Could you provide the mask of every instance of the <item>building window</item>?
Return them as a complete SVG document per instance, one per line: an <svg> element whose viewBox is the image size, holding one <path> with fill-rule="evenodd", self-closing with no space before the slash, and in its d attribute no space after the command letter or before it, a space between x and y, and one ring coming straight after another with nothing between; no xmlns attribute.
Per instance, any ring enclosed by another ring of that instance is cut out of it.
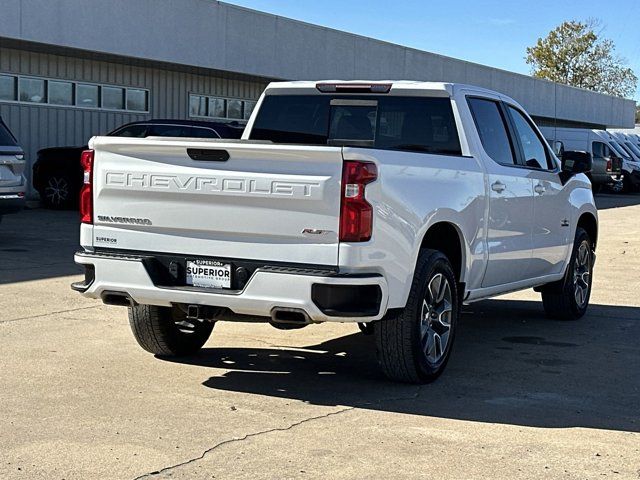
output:
<svg viewBox="0 0 640 480"><path fill-rule="evenodd" d="M84 107L89 108L97 108L99 104L99 88L97 85L83 84L78 84L76 90L77 91L76 98L76 106Z"/></svg>
<svg viewBox="0 0 640 480"><path fill-rule="evenodd" d="M245 101L244 104L244 119L249 119L257 103L258 102L252 101Z"/></svg>
<svg viewBox="0 0 640 480"><path fill-rule="evenodd" d="M240 100L228 100L228 108L227 117L233 119L243 119L243 102Z"/></svg>
<svg viewBox="0 0 640 480"><path fill-rule="evenodd" d="M4 75L0 75L0 100L13 101L17 101L17 96L16 77Z"/></svg>
<svg viewBox="0 0 640 480"><path fill-rule="evenodd" d="M189 100L189 108L190 116L206 116L207 108L207 98L203 96L194 95L190 95Z"/></svg>
<svg viewBox="0 0 640 480"><path fill-rule="evenodd" d="M6 74L0 74L0 101L10 102L46 104L54 106L116 110L140 113L149 113L149 91L145 89L119 86L93 84L53 79Z"/></svg>
<svg viewBox="0 0 640 480"><path fill-rule="evenodd" d="M48 93L49 103L55 105L73 105L74 101L73 94L73 83L49 80L48 85Z"/></svg>
<svg viewBox="0 0 640 480"><path fill-rule="evenodd" d="M21 102L32 103L46 103L45 88L45 79L23 77L19 77L19 99Z"/></svg>
<svg viewBox="0 0 640 480"><path fill-rule="evenodd" d="M248 100L191 94L189 96L189 115L192 117L204 117L225 120L239 120L248 119L252 111L256 104L254 100Z"/></svg>
<svg viewBox="0 0 640 480"><path fill-rule="evenodd" d="M124 89L119 87L103 86L102 89L102 108L106 109L117 110L123 110L125 101L124 96Z"/></svg>
<svg viewBox="0 0 640 480"><path fill-rule="evenodd" d="M126 109L130 111L138 111L145 112L148 110L148 106L147 91L140 89L126 89Z"/></svg>
<svg viewBox="0 0 640 480"><path fill-rule="evenodd" d="M209 98L209 107L208 116L219 118L227 118L227 100L220 98Z"/></svg>

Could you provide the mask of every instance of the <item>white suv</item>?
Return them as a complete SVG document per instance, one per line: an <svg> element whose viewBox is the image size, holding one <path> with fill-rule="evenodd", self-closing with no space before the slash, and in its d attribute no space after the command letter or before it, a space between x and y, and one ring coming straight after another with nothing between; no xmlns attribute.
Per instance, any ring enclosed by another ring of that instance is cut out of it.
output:
<svg viewBox="0 0 640 480"><path fill-rule="evenodd" d="M26 182L24 174L25 163L23 150L18 144L16 139L0 117L0 221L3 215L20 211L24 207L25 199Z"/></svg>

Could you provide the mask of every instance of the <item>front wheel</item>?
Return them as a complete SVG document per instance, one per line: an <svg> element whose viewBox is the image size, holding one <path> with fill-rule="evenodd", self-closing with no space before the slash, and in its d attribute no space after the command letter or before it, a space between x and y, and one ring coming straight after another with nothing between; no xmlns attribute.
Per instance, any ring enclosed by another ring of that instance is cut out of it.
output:
<svg viewBox="0 0 640 480"><path fill-rule="evenodd" d="M457 324L459 300L456 279L449 261L446 256L436 250L421 250L417 263L416 269L408 300L404 309L390 317L374 323L377 357L383 372L392 380L411 383L425 383L435 380L444 370L448 361L453 343Z"/></svg>
<svg viewBox="0 0 640 480"><path fill-rule="evenodd" d="M183 311L176 307L161 307L149 305L137 305L129 308L129 323L134 336L141 347L145 350L159 356L186 356L197 352L206 342L211 334L214 324L206 321L188 319Z"/></svg>
<svg viewBox="0 0 640 480"><path fill-rule="evenodd" d="M594 255L592 241L585 230L578 227L576 233L572 255L563 280L542 288L542 297L545 313L551 318L562 320L576 320L584 316L588 307L592 286Z"/></svg>

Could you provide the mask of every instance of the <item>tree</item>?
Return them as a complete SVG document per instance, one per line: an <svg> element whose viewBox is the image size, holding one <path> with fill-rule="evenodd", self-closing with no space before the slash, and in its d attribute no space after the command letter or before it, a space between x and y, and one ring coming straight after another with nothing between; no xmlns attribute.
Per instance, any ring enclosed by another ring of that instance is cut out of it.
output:
<svg viewBox="0 0 640 480"><path fill-rule="evenodd" d="M568 21L555 28L544 38L539 38L534 46L527 48L526 63L532 66L533 76L573 86L622 97L632 97L635 92L638 79L632 70L625 65L625 61L615 53L615 44L609 39L603 38L595 31L599 23L593 19L585 22Z"/></svg>

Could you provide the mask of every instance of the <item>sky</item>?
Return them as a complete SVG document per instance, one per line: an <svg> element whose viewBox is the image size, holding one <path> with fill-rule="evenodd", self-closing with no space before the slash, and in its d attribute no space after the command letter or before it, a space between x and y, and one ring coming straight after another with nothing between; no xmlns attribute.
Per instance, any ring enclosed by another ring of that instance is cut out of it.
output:
<svg viewBox="0 0 640 480"><path fill-rule="evenodd" d="M525 74L530 73L530 67L525 63L526 47L534 45L536 41L565 20L598 19L601 23L602 35L614 40L616 51L640 78L640 0L538 0L534 1L460 0L439 1L421 0L225 0L230 3L283 16L461 59ZM640 90L634 98L640 101Z"/></svg>

